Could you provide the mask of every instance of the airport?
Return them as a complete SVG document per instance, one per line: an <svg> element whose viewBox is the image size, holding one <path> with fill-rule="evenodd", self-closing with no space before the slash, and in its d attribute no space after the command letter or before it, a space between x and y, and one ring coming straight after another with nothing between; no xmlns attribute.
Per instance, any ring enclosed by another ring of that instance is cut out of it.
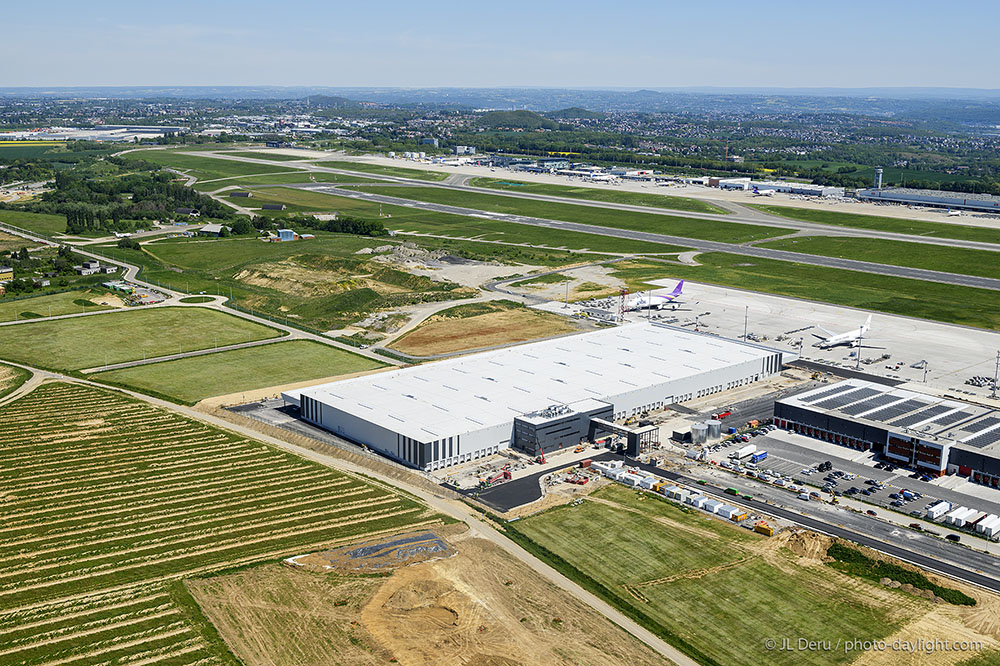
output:
<svg viewBox="0 0 1000 666"><path fill-rule="evenodd" d="M781 372L782 366L798 356L794 353L654 323L633 324L467 356L283 393L282 400L298 407L301 418L407 464L429 471L478 459L512 447L532 455L578 445L584 439L592 440L600 433L622 429L613 423L686 401L748 385ZM633 454L650 441L635 431Z"/></svg>

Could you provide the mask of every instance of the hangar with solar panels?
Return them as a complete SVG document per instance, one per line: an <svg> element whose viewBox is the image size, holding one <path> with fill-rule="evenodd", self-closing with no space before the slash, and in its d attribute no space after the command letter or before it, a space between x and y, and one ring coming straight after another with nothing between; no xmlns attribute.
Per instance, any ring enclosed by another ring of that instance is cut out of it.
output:
<svg viewBox="0 0 1000 666"><path fill-rule="evenodd" d="M949 473L959 474L979 483L1000 487L1000 412L990 407L948 397L942 397L857 379L849 379L830 386L824 386L775 401L775 424L788 430L860 450L872 450L894 463L933 476Z"/></svg>
<svg viewBox="0 0 1000 666"><path fill-rule="evenodd" d="M530 455L566 448L618 427L614 421L759 381L780 372L783 365L798 356L794 353L651 322L643 322L511 347L284 392L283 401L298 408L299 418L406 464L429 471L477 459L512 447Z"/></svg>

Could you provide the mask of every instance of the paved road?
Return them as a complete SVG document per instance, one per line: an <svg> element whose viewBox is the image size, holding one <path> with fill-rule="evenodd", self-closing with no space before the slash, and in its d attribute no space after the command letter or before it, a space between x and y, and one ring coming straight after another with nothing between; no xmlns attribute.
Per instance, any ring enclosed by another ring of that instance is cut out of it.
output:
<svg viewBox="0 0 1000 666"><path fill-rule="evenodd" d="M122 390L134 398L238 434L267 443L300 456L352 475L360 474L412 494L435 510L467 524L473 535L490 541L517 559L547 580L602 615L669 660L681 666L698 666L696 662L616 609L529 553L481 519L475 511L465 504L441 494L432 494L421 487L382 475L378 471L321 453L297 446L247 427L218 418L193 409L131 391ZM19 366L33 371L40 378L49 378L107 388L98 384L36 369L28 366Z"/></svg>
<svg viewBox="0 0 1000 666"><path fill-rule="evenodd" d="M971 287L1000 290L1000 279L979 277L833 257L827 257L759 247L661 234L510 214L486 212L479 209L418 201L368 192L362 192L318 184L305 184L286 186L372 202L416 208L441 213L484 218L499 221L642 241L690 247L707 252L718 252L798 263Z"/></svg>
<svg viewBox="0 0 1000 666"><path fill-rule="evenodd" d="M794 220L769 214L738 203L709 200L711 204L732 210L732 214L713 214L682 211L630 204L584 200L576 198L517 191L475 187L466 184L473 176L454 174L443 181L430 181L377 174L340 168L324 167L320 165L283 162L282 165L307 171L327 172L345 175L361 175L388 183L411 186L434 187L516 198L626 211L754 225L763 225L805 231L814 235L873 238L993 251L1000 251L1000 244L944 238L939 238L865 229L861 229ZM196 155L273 166L274 161L231 154L221 154L206 151L190 153ZM338 184L325 184L334 187Z"/></svg>

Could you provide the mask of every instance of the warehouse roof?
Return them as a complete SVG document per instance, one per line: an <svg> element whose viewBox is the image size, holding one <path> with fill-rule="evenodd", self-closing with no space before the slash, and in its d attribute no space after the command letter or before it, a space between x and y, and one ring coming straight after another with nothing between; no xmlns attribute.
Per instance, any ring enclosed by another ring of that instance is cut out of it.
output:
<svg viewBox="0 0 1000 666"><path fill-rule="evenodd" d="M938 441L976 450L987 448L1000 448L1000 412L992 408L953 398L946 398L857 379L849 379L830 386L824 386L782 399L782 403L876 425L898 433L902 433L929 441Z"/></svg>
<svg viewBox="0 0 1000 666"><path fill-rule="evenodd" d="M515 417L554 405L611 397L772 355L776 351L764 347L653 323L639 323L549 340L286 392L282 395L296 404L302 394L408 437L425 442L512 422Z"/></svg>

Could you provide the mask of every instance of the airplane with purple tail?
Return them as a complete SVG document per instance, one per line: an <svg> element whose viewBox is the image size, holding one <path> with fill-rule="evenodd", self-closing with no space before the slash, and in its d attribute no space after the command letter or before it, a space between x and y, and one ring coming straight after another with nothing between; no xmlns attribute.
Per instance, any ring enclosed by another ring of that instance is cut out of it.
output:
<svg viewBox="0 0 1000 666"><path fill-rule="evenodd" d="M639 294L626 302L626 309L629 311L644 309L661 309L676 302L676 299L682 295L684 280L680 280L674 290L668 294L663 295L653 294Z"/></svg>

